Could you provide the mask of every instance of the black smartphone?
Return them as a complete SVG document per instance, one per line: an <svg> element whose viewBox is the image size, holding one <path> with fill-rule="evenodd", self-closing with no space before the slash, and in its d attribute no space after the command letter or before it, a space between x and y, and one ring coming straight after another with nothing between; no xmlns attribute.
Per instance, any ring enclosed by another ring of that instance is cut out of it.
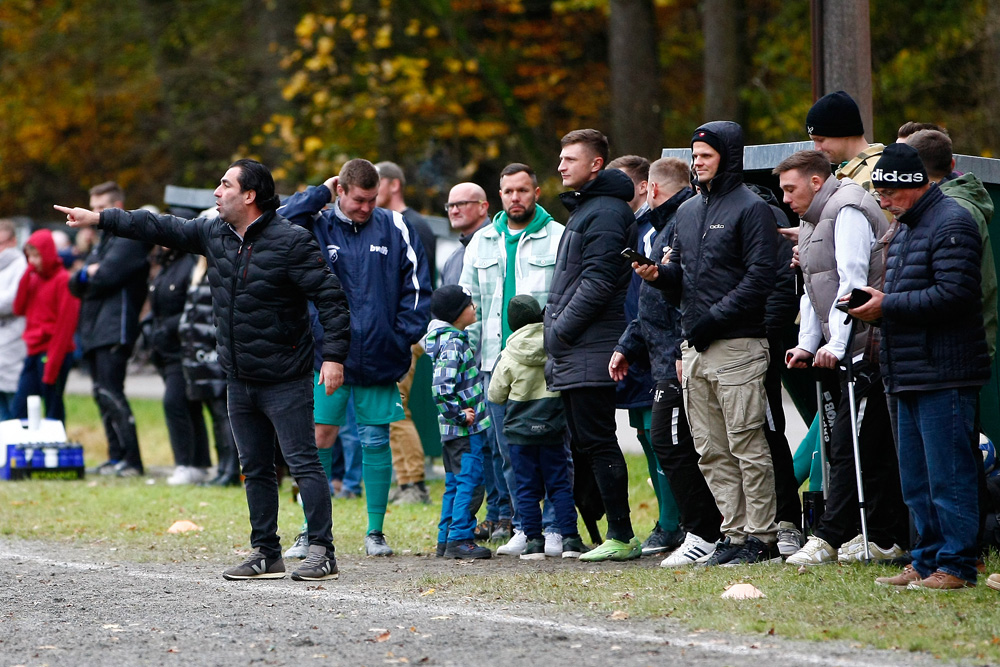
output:
<svg viewBox="0 0 1000 667"><path fill-rule="evenodd" d="M622 257L626 259L630 263L634 262L644 266L651 266L655 265L655 262L647 257L630 248L625 248L620 253Z"/></svg>
<svg viewBox="0 0 1000 667"><path fill-rule="evenodd" d="M870 300L872 295L870 293L859 288L856 288L852 290L849 300L846 302L838 302L835 307L845 313L849 310L860 306L866 303Z"/></svg>

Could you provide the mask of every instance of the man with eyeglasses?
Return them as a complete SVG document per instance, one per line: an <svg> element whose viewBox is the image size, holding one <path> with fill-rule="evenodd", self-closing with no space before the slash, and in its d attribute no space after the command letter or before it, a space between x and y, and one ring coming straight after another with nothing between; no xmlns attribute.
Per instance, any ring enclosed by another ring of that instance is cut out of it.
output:
<svg viewBox="0 0 1000 667"><path fill-rule="evenodd" d="M461 276L466 249L472 239L473 235L489 223L489 205L486 199L486 194L481 186L470 182L462 182L451 188L445 208L445 212L449 219L452 229L458 232L460 244L446 260L441 273L441 285L458 284Z"/></svg>
<svg viewBox="0 0 1000 667"><path fill-rule="evenodd" d="M564 228L536 202L540 193L535 172L527 164L513 163L501 170L500 195L504 210L494 217L492 222L474 234L465 251L460 284L470 290L477 310L477 322L469 327L471 339L478 344L484 385L488 388L490 376L511 332L507 318L507 303L518 294L530 294L543 309L548 299L559 244ZM503 406L487 403L495 437L488 439L493 450L494 472L498 489L507 490L514 481L508 458L506 463L501 451L507 447L503 439ZM501 505L500 523L493 532L494 539L505 539L505 533L511 540L496 551L501 555L519 555L526 544L525 533L518 531L510 536L512 504ZM548 551L556 555L554 541ZM560 538L558 556L562 553Z"/></svg>
<svg viewBox="0 0 1000 667"><path fill-rule="evenodd" d="M872 296L866 303L847 312L862 321L881 323L882 339L880 360L887 392L897 396L900 479L904 500L912 513L920 540L912 550L912 562L900 575L875 579L878 584L913 589L953 590L976 586L978 511L975 455L971 446L977 395L991 375L983 320L980 263L982 244L978 228L969 212L931 183L916 148L895 142L886 148L871 174L872 184L881 196L880 206L894 214L901 225L889 245L884 288L861 287Z"/></svg>

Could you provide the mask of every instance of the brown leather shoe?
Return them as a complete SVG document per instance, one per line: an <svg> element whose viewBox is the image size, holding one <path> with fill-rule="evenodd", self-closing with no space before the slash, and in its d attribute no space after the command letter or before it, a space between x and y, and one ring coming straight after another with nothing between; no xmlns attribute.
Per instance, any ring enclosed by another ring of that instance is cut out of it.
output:
<svg viewBox="0 0 1000 667"><path fill-rule="evenodd" d="M989 576L985 584L992 589L1000 591L1000 573L994 573Z"/></svg>
<svg viewBox="0 0 1000 667"><path fill-rule="evenodd" d="M924 589L941 591L956 590L975 587L976 583L959 578L939 570L937 570L926 578L919 581L915 581L910 583L907 588L913 590L919 590Z"/></svg>
<svg viewBox="0 0 1000 667"><path fill-rule="evenodd" d="M923 577L915 570L911 564L907 564L902 572L892 577L882 577L876 578L875 583L879 585L896 587L901 588L905 588L911 583L920 581Z"/></svg>

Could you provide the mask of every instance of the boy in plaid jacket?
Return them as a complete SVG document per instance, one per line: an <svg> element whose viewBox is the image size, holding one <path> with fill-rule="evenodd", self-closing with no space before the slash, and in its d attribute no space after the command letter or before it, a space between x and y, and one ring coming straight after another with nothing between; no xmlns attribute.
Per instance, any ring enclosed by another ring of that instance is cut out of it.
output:
<svg viewBox="0 0 1000 667"><path fill-rule="evenodd" d="M474 539L475 517L471 509L475 488L484 484L482 455L484 431L490 426L486 411L484 392L477 364L465 329L477 320L471 293L460 285L446 285L433 292L431 304L432 318L424 345L434 364L432 392L438 409L446 483L437 542L437 556L462 559L490 559L493 553L487 548L476 545Z"/></svg>

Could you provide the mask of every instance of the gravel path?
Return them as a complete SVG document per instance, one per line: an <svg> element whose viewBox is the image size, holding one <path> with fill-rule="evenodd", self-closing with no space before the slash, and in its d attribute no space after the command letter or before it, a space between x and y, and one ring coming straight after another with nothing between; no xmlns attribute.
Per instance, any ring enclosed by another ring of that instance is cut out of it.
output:
<svg viewBox="0 0 1000 667"><path fill-rule="evenodd" d="M811 665L852 667L944 664L928 656L857 649L839 642L811 643L687 631L668 619L646 621L618 620L590 613L568 614L544 605L510 605L473 599L445 600L416 592L422 575L481 565L410 556L381 560L344 556L338 559L345 574L338 580L307 584L289 579L232 583L221 579L219 563L148 564L109 562L92 548L0 539L3 584L0 588L0 666L77 665L361 665L405 664L518 666L523 664L624 666L677 664L699 666L766 662L769 667Z"/></svg>

